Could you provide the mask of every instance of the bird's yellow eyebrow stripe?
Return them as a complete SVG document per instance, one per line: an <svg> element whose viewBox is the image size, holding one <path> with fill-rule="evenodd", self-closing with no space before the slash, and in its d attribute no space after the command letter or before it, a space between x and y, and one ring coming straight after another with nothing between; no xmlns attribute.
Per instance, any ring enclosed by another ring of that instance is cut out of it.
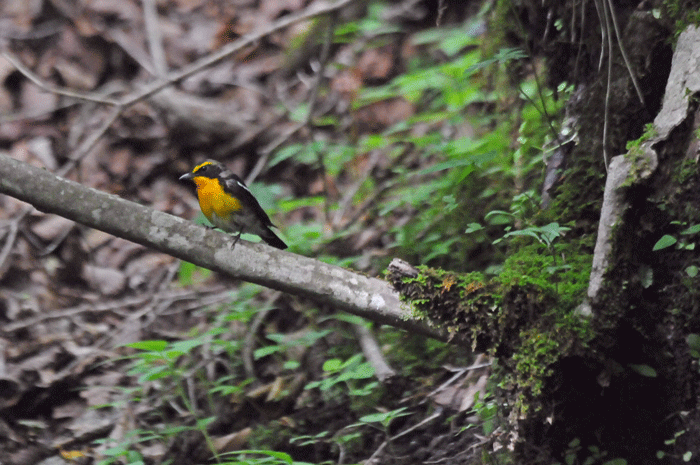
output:
<svg viewBox="0 0 700 465"><path fill-rule="evenodd" d="M210 161L206 161L202 163L201 164L196 166L192 171L194 173L196 172L203 167L207 165L211 165L212 164Z"/></svg>

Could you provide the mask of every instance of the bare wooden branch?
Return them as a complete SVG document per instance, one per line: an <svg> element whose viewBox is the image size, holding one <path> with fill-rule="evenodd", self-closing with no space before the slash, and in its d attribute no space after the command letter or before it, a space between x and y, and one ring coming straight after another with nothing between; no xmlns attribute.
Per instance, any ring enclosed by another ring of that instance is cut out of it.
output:
<svg viewBox="0 0 700 465"><path fill-rule="evenodd" d="M369 328L361 324L354 324L353 329L356 335L365 357L375 370L375 375L380 382L384 383L396 376L396 372L387 362L377 341Z"/></svg>
<svg viewBox="0 0 700 465"><path fill-rule="evenodd" d="M104 231L201 266L236 278L305 297L372 320L444 340L448 339L447 332L430 326L429 322L416 319L394 289L386 282L302 256L272 248L264 244L239 241L232 250L233 236L196 225L191 222L58 177L48 171L28 165L4 155L0 155L0 192L30 203L41 211L57 214L85 225Z"/></svg>

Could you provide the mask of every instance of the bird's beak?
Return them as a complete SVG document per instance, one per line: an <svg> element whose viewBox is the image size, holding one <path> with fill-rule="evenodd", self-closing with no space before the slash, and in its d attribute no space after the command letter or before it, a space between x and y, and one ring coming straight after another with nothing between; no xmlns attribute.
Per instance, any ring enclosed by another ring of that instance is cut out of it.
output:
<svg viewBox="0 0 700 465"><path fill-rule="evenodd" d="M187 173L185 174L178 179L182 181L186 180L190 180L194 178L194 177L193 173Z"/></svg>

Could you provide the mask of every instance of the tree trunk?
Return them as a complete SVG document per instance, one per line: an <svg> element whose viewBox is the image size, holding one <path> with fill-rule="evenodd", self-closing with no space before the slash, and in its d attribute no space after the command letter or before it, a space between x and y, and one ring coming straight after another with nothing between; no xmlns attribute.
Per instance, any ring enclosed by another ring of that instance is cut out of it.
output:
<svg viewBox="0 0 700 465"><path fill-rule="evenodd" d="M580 318L589 320L593 334L582 350L573 344L557 359L538 396L528 398L528 409L517 412L516 452L522 463L549 463L577 458L574 463L601 463L619 457L630 463L694 463L700 453L700 418L697 399L700 320L700 295L697 277L700 258L694 249L700 227L700 186L697 175L700 78L700 31L691 25L680 36L674 52L669 44L670 32L643 6L610 9L612 2L584 2L575 12L578 16L567 20L593 23L599 12L602 26L577 29L582 36L564 45L544 40L540 43L552 66L551 80L575 82L577 87L567 108L568 130L575 133L574 142L561 148L557 185L546 186L545 197L551 198L550 209L561 223L574 222L573 234L583 245L596 238L587 296L576 311ZM532 41L546 36L546 12L537 1L518 11ZM575 14L570 2L567 11L559 16Z"/></svg>

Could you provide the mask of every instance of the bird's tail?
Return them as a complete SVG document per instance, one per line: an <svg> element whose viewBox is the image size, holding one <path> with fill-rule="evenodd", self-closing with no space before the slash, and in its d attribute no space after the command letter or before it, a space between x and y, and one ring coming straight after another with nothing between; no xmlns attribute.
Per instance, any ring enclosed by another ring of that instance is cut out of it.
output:
<svg viewBox="0 0 700 465"><path fill-rule="evenodd" d="M268 244L279 249L285 249L288 247L285 242L284 242L269 228L265 228L265 232L259 236Z"/></svg>

